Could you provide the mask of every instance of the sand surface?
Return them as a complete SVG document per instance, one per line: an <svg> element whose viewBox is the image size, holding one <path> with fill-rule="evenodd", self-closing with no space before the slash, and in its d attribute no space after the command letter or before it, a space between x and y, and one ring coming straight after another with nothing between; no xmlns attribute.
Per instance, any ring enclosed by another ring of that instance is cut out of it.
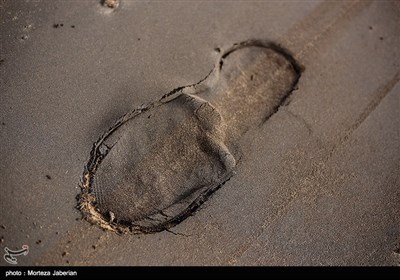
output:
<svg viewBox="0 0 400 280"><path fill-rule="evenodd" d="M98 1L4 1L0 2L1 15L0 32L0 188L0 248L20 249L24 244L29 245L29 254L18 258L18 265L400 265L400 111L400 5L398 1L214 2L160 2L122 1L116 9L102 7ZM245 151L233 177L204 204L199 211L168 231L144 235L118 235L86 222L76 207L80 181L93 144L120 116L179 87L199 82L213 68L220 52L248 39L271 40L289 50L304 69L296 89L287 101L272 117L252 133L241 138L239 143Z"/></svg>

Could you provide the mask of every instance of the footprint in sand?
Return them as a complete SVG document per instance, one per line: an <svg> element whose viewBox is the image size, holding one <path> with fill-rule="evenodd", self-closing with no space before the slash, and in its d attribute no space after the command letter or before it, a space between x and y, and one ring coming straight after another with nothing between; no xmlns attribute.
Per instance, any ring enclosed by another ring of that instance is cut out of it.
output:
<svg viewBox="0 0 400 280"><path fill-rule="evenodd" d="M242 152L237 145L239 138L245 133L260 125L274 113L294 88L300 76L300 68L291 56L274 44L257 41L247 41L236 45L222 54L216 66L206 78L197 84L179 88L164 96L159 100L135 110L122 117L94 144L89 162L86 167L83 179L82 192L79 199L79 206L87 220L97 224L104 228L120 232L158 232L174 226L189 216L216 190L233 176L237 160Z"/></svg>

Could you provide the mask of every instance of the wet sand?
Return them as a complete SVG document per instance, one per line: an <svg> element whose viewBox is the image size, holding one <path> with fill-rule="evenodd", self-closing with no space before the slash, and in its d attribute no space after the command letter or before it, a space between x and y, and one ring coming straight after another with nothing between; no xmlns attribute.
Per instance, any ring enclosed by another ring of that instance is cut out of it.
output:
<svg viewBox="0 0 400 280"><path fill-rule="evenodd" d="M0 224L1 248L20 249L25 244L29 245L29 254L18 258L18 265L399 265L400 259L400 82L400 6L398 2L360 1L332 2L285 2L195 3L122 1L115 10L103 7L96 1L2 1L1 5L0 98L0 137L1 141L0 182ZM195 83L207 75L221 52L238 43L249 39L270 40L289 50L304 69L296 89L282 107L250 136L241 138L240 144L246 152L241 158L234 176L193 215L168 231L144 235L118 235L87 223L76 206L83 171L94 142L122 115L179 87Z"/></svg>

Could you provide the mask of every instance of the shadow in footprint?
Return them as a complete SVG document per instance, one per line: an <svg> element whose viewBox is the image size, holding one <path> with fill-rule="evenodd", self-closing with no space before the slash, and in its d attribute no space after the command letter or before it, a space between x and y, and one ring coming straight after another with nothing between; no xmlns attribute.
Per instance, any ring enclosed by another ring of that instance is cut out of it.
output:
<svg viewBox="0 0 400 280"><path fill-rule="evenodd" d="M237 144L242 135L258 127L277 111L279 107L294 89L300 76L300 67L288 52L272 43L252 40L236 44L230 49L222 53L214 68L206 78L196 84L175 89L158 100L124 115L94 144L89 161L84 172L82 190L79 200L79 206L87 220L104 228L123 233L146 233L162 231L177 224L189 216L215 191L234 175L237 161L242 152Z"/></svg>

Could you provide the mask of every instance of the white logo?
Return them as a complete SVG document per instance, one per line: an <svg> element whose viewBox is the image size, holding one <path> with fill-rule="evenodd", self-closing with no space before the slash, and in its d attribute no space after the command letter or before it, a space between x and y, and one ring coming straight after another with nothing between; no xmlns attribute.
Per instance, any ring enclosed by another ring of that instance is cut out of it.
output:
<svg viewBox="0 0 400 280"><path fill-rule="evenodd" d="M15 265L17 264L17 258L14 258L17 256L24 255L26 256L29 252L29 246L27 245L23 245L21 250L14 251L9 249L10 248L5 247L5 249L4 249L6 253L4 256L4 260L10 264Z"/></svg>

